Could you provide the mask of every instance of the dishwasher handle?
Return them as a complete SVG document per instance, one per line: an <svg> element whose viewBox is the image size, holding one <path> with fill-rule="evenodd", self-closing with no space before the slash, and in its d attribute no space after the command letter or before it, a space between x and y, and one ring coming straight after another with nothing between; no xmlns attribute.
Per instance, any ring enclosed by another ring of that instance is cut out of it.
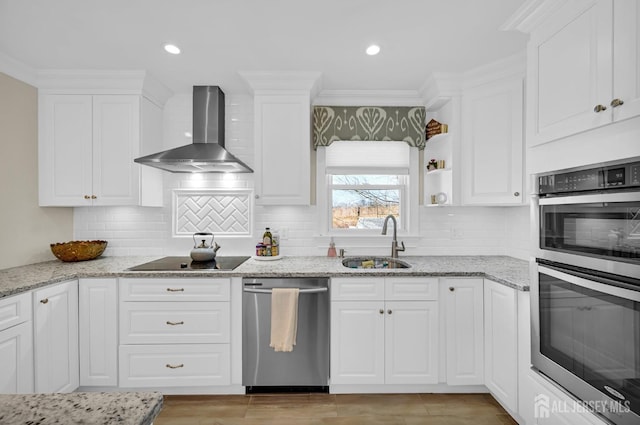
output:
<svg viewBox="0 0 640 425"><path fill-rule="evenodd" d="M329 288L323 287L319 288L301 289L299 291L300 294L317 293L327 292ZM258 289L248 288L250 289L245 288L243 292L250 293L271 294L273 290L269 289Z"/></svg>

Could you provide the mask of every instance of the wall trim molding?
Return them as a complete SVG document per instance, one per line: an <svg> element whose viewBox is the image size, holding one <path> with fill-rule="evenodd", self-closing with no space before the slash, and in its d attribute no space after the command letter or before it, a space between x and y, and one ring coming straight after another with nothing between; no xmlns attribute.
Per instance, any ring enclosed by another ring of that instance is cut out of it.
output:
<svg viewBox="0 0 640 425"><path fill-rule="evenodd" d="M37 70L24 63L0 51L0 71L12 77L37 88Z"/></svg>

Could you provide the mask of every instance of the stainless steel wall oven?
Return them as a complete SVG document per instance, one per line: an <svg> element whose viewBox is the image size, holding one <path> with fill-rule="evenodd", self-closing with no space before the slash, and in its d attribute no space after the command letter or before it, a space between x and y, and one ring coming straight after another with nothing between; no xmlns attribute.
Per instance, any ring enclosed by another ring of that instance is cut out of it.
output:
<svg viewBox="0 0 640 425"><path fill-rule="evenodd" d="M534 369L552 380L613 423L623 425L640 423L640 158L633 161L612 163L594 167L586 167L536 176L536 194L532 203L533 218L538 231L534 279L531 289L532 315L532 362Z"/></svg>

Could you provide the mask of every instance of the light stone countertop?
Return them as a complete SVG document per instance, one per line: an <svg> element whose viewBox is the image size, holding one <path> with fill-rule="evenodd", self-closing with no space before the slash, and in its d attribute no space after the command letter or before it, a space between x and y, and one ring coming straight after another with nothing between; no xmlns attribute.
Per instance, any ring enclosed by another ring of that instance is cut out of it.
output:
<svg viewBox="0 0 640 425"><path fill-rule="evenodd" d="M151 425L163 406L163 395L156 392L123 392L101 393L81 393L51 394L34 394L0 395L0 424L7 425L29 424L47 425L51 424L66 425L76 424L93 425L113 424L132 425Z"/></svg>
<svg viewBox="0 0 640 425"><path fill-rule="evenodd" d="M68 263L56 260L18 267L0 270L0 298L24 292L54 283L76 278L105 277L226 277L232 276L247 277L311 277L400 276L428 276L432 277L445 276L473 276L484 277L522 291L529 291L529 262L505 256L402 256L398 259L411 264L411 269L350 269L342 266L341 259L321 256L305 257L286 256L277 261L261 261L251 258L232 271L199 271L141 272L126 271L130 267L154 260L159 257L101 257L91 261Z"/></svg>

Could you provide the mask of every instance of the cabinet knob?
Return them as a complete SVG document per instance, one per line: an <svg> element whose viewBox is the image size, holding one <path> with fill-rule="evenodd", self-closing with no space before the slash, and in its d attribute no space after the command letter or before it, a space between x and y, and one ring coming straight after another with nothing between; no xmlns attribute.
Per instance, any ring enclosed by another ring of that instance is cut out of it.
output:
<svg viewBox="0 0 640 425"><path fill-rule="evenodd" d="M599 104L594 107L594 112L598 113L606 110L607 108L606 106Z"/></svg>
<svg viewBox="0 0 640 425"><path fill-rule="evenodd" d="M91 199L97 199L97 196L95 195L91 195Z"/></svg>
<svg viewBox="0 0 640 425"><path fill-rule="evenodd" d="M384 310L382 309L380 309L379 312L380 314L384 314Z"/></svg>
<svg viewBox="0 0 640 425"><path fill-rule="evenodd" d="M624 103L625 102L620 99L616 98L611 101L610 105L615 108L616 107L623 105Z"/></svg>
<svg viewBox="0 0 640 425"><path fill-rule="evenodd" d="M46 298L39 301L41 302L39 303L46 304L49 302L48 298Z"/></svg>
<svg viewBox="0 0 640 425"><path fill-rule="evenodd" d="M171 321L167 321L166 324L169 325L173 326L180 325L184 325L184 321L175 322Z"/></svg>
<svg viewBox="0 0 640 425"><path fill-rule="evenodd" d="M92 198L88 195L84 195L84 199L88 200Z"/></svg>
<svg viewBox="0 0 640 425"><path fill-rule="evenodd" d="M167 288L166 291L169 292L184 292L184 288Z"/></svg>
<svg viewBox="0 0 640 425"><path fill-rule="evenodd" d="M390 309L386 312L390 315L392 314L392 310Z"/></svg>
<svg viewBox="0 0 640 425"><path fill-rule="evenodd" d="M455 288L453 287L449 287L449 290L452 292L456 291L455 290Z"/></svg>
<svg viewBox="0 0 640 425"><path fill-rule="evenodd" d="M184 364L180 364L176 365L166 364L166 368L175 369L184 367Z"/></svg>
<svg viewBox="0 0 640 425"><path fill-rule="evenodd" d="M520 196L520 192L516 192L518 191L514 192L514 196L516 197Z"/></svg>
<svg viewBox="0 0 640 425"><path fill-rule="evenodd" d="M257 193L255 196L255 199L259 199L260 197Z"/></svg>

